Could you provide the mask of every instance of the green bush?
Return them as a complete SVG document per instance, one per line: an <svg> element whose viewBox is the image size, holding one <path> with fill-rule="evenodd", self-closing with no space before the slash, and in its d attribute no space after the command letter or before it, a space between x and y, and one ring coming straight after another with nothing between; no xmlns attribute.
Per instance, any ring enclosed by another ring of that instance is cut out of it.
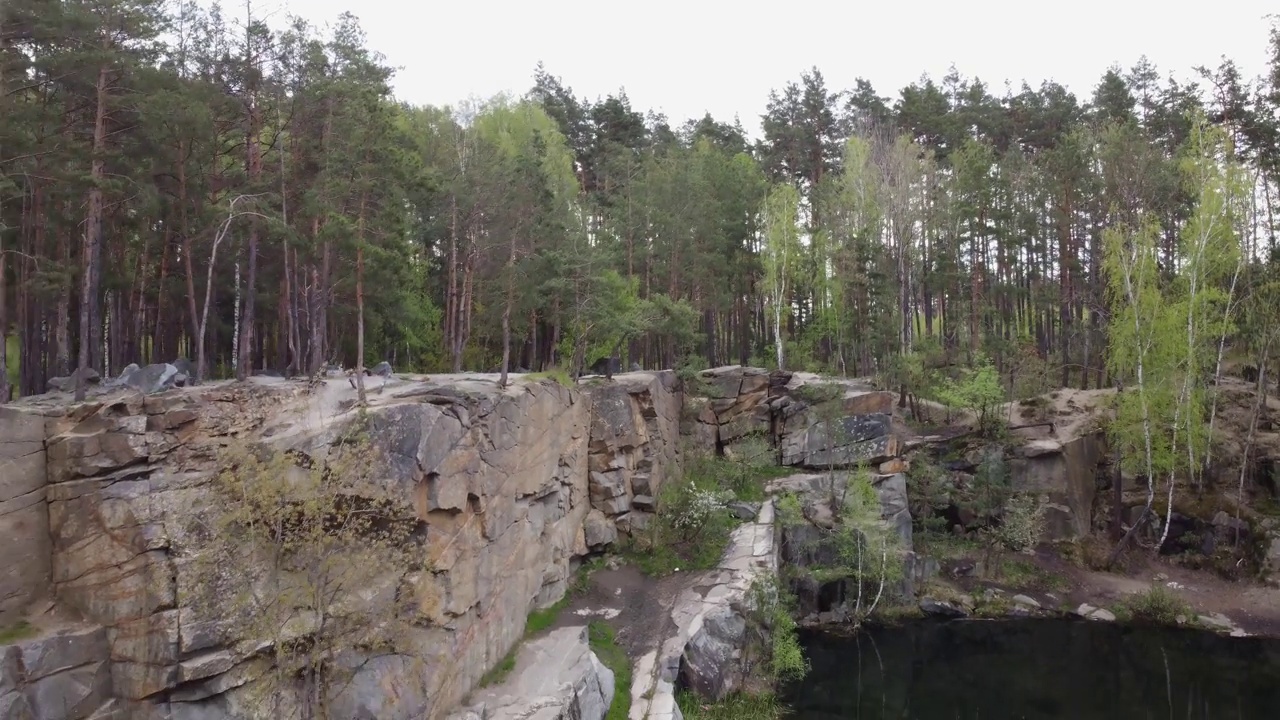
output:
<svg viewBox="0 0 1280 720"><path fill-rule="evenodd" d="M767 677L773 683L793 682L804 677L809 667L798 638L798 627L793 617L794 599L775 576L761 576L753 581L746 598L747 616L758 640L767 638L767 642L757 655L766 661Z"/></svg>
<svg viewBox="0 0 1280 720"><path fill-rule="evenodd" d="M1193 617L1193 612L1189 604L1170 590L1154 584L1150 589L1144 592L1132 594L1122 600L1116 612L1118 618L1129 621L1163 625L1178 625L1178 617L1189 618Z"/></svg>

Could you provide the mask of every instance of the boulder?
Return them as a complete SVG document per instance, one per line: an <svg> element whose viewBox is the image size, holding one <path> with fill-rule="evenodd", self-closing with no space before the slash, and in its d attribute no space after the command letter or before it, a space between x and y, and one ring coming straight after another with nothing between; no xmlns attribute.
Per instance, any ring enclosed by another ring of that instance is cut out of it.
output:
<svg viewBox="0 0 1280 720"><path fill-rule="evenodd" d="M136 389L145 394L157 393L175 386L175 379L180 373L174 365L166 363L153 364L121 376L119 380L122 384Z"/></svg>
<svg viewBox="0 0 1280 720"><path fill-rule="evenodd" d="M1097 490L1097 475L1099 462L1103 459L1103 440L1099 434L1082 435L1065 442L1037 440L1022 448L1018 454L1008 462L1013 491L1033 493L1047 499L1044 539L1048 541L1078 539L1087 535L1091 530L1093 506ZM1050 445L1061 445L1057 450Z"/></svg>
<svg viewBox="0 0 1280 720"><path fill-rule="evenodd" d="M599 550L616 541L618 536L617 529L612 521L607 518L604 513L597 509L592 509L588 514L584 523L584 539L587 546L592 550Z"/></svg>
<svg viewBox="0 0 1280 720"><path fill-rule="evenodd" d="M83 376L87 385L94 385L99 383L101 379L99 374L94 368L88 368L82 371L80 370L73 371L71 375L51 378L47 382L48 391L69 392L74 392L78 376Z"/></svg>
<svg viewBox="0 0 1280 720"><path fill-rule="evenodd" d="M967 617L969 613L958 603L926 597L919 600L919 606L922 612L929 615L946 618L958 618Z"/></svg>
<svg viewBox="0 0 1280 720"><path fill-rule="evenodd" d="M448 720L574 720L603 720L612 702L615 689L614 673L602 664L589 646L587 628L579 626L555 630L540 638L526 642L517 653L514 670L503 682L474 694L470 705L448 716ZM382 714L357 717L387 717Z"/></svg>
<svg viewBox="0 0 1280 720"><path fill-rule="evenodd" d="M680 663L680 677L683 684L701 697L714 702L722 699L740 688L739 684L744 674L741 664L741 649L744 645L747 631L746 621L738 611L729 606L719 606L707 612L703 617L701 626L692 636L685 647Z"/></svg>

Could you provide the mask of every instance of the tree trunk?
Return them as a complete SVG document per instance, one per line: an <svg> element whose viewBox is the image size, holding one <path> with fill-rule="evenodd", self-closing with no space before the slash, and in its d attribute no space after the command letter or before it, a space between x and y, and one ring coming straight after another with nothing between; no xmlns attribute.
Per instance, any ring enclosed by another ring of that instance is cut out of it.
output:
<svg viewBox="0 0 1280 720"><path fill-rule="evenodd" d="M357 343L355 375L359 406L367 406L367 399L364 378L364 304L363 281L363 258L365 211L367 194L362 195L357 225L356 299L357 309Z"/></svg>
<svg viewBox="0 0 1280 720"><path fill-rule="evenodd" d="M91 187L88 196L83 262L83 272L79 313L79 364L75 385L75 401L84 401L86 392L86 378L90 365L93 330L97 319L96 306L103 213L103 194L101 186L104 175L104 158L106 130L108 67L104 64L99 70L96 88L96 108L90 176Z"/></svg>

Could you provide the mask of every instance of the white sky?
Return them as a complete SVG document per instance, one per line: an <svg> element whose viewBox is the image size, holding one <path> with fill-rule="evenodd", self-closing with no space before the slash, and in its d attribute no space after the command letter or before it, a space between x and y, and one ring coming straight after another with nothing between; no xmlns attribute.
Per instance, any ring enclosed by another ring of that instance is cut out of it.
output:
<svg viewBox="0 0 1280 720"><path fill-rule="evenodd" d="M297 13L321 26L346 9L359 16L370 46L399 68L394 84L398 98L417 104L452 104L471 95L487 97L503 91L522 93L531 87L535 64L540 60L579 96L594 99L624 88L636 109L666 112L673 126L707 111L722 121L738 115L749 132L755 133L769 93L816 64L833 91L851 87L859 75L868 78L881 96L896 97L900 88L927 73L939 81L954 62L961 75L983 79L996 95L1003 94L1004 82L1057 80L1085 100L1107 67L1116 62L1126 69L1145 53L1163 74L1187 79L1196 65L1216 66L1224 54L1235 60L1249 79L1265 72L1269 13L1280 13L1280 3L1257 0L1218 0L1183 4L1146 0L1076 0L1072 2L993 0L866 2L798 0L765 4L770 13L749 12L747 3L718 0L643 0L625 3L602 0L256 0L257 12ZM240 15L244 0L223 0L226 15Z"/></svg>

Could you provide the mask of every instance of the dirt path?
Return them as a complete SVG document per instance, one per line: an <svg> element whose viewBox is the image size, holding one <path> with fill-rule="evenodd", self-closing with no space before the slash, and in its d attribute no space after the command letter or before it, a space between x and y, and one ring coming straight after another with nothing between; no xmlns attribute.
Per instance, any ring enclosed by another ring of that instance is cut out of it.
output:
<svg viewBox="0 0 1280 720"><path fill-rule="evenodd" d="M1179 596L1199 614L1222 613L1250 635L1280 636L1280 588L1224 579L1205 571L1190 570L1158 559L1149 561L1125 575L1073 568L1067 573L1071 583L1070 601L1077 604L1085 602L1097 606L1113 604L1126 595L1145 591L1154 585L1159 585Z"/></svg>
<svg viewBox="0 0 1280 720"><path fill-rule="evenodd" d="M677 631L671 616L674 604L681 591L697 580L692 573L678 573L662 578L647 577L636 567L615 559L607 566L592 573L587 590L577 594L559 615L551 628L585 624L595 620L605 621L614 631L616 640L633 662L645 653L656 650Z"/></svg>

